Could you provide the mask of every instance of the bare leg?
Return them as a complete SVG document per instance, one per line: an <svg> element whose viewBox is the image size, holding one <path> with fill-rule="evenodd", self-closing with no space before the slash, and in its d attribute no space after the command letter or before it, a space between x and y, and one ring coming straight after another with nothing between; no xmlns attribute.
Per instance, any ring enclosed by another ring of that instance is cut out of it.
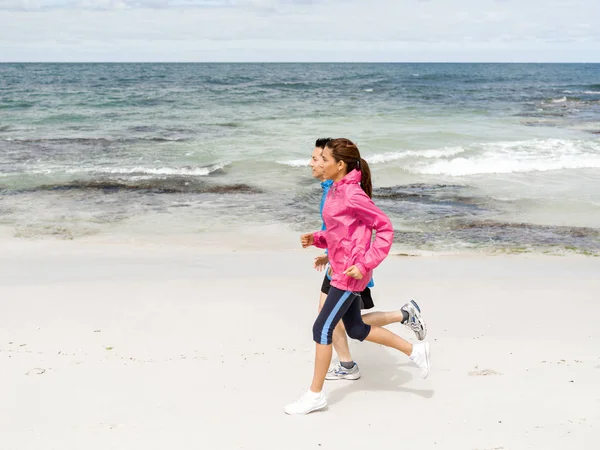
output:
<svg viewBox="0 0 600 450"><path fill-rule="evenodd" d="M310 387L310 391L317 393L322 391L325 379L332 357L332 345L328 345L316 344L315 366L313 380Z"/></svg>
<svg viewBox="0 0 600 450"><path fill-rule="evenodd" d="M401 311L397 310L398 311L375 312L367 313L362 315L362 318L365 323L372 326L383 327L392 323L400 323L403 319L403 315Z"/></svg>
<svg viewBox="0 0 600 450"><path fill-rule="evenodd" d="M331 362L332 354L332 345L328 345L316 344L315 365L313 379L310 388L311 391L317 393L322 391L328 368ZM399 350L408 356L410 356L413 350L413 345L386 329L378 326L372 326L369 334L366 340Z"/></svg>
<svg viewBox="0 0 600 450"><path fill-rule="evenodd" d="M340 321L333 331L332 339L333 347L338 355L340 362L349 362L353 361L350 351L346 331L342 322ZM321 292L319 310L320 311L328 295ZM331 362L331 355L329 359ZM372 314L378 314L377 312Z"/></svg>
<svg viewBox="0 0 600 450"><path fill-rule="evenodd" d="M332 345L316 344L315 365L313 378L310 389L314 392L321 392L327 373L328 368L331 362L332 352ZM372 326L366 340L390 347L398 350L410 356L413 350L413 345L386 329L378 326ZM339 325L350 316L361 322L362 318L357 300L350 304L350 310L343 315L343 320L338 323L336 330L340 328ZM389 319L389 314L386 318L386 313L374 313L375 317L379 316L383 320Z"/></svg>
<svg viewBox="0 0 600 450"><path fill-rule="evenodd" d="M377 326L372 325L366 340L398 350L410 357L413 352L413 345L387 329ZM331 360L333 350L331 345L325 345L316 343L315 364L313 378L310 388L311 392L318 393L322 391L325 379ZM361 316L359 307L355 300L350 304L350 308L341 319L350 321L355 320L361 321ZM385 312L380 318L385 318Z"/></svg>
<svg viewBox="0 0 600 450"><path fill-rule="evenodd" d="M411 344L392 332L384 328L377 326L372 326L369 334L365 340L394 348L402 352L408 356L412 355L413 345Z"/></svg>
<svg viewBox="0 0 600 450"><path fill-rule="evenodd" d="M349 347L348 339L345 328L341 320L335 328L332 337L333 346L341 362L353 362Z"/></svg>

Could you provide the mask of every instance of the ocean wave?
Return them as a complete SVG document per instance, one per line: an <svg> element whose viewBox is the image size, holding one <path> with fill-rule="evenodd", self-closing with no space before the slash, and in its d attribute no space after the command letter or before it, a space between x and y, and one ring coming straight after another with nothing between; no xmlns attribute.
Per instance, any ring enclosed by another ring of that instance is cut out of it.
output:
<svg viewBox="0 0 600 450"><path fill-rule="evenodd" d="M212 124L212 125L220 127L229 128L239 128L244 126L244 124L240 122L225 122L221 123L216 123Z"/></svg>
<svg viewBox="0 0 600 450"><path fill-rule="evenodd" d="M163 175L174 176L178 175L183 176L206 176L223 169L229 164L227 163L219 163L208 166L200 167L164 167L158 168L138 167L122 168L116 167L104 168L100 167L79 169L68 169L66 173L86 173L134 175Z"/></svg>
<svg viewBox="0 0 600 450"><path fill-rule="evenodd" d="M37 138L33 139L19 138L6 138L3 140L19 144L26 144L30 143L35 144L69 144L98 145L107 145L117 143L131 143L143 141L162 142L175 142L184 141L188 139L170 137L164 136L166 137L151 137L129 138L106 138L102 137L98 138L82 138L78 137L72 138Z"/></svg>
<svg viewBox="0 0 600 450"><path fill-rule="evenodd" d="M185 138L165 137L152 137L150 138L140 138L137 140L143 141L164 142L181 142L189 140Z"/></svg>
<svg viewBox="0 0 600 450"><path fill-rule="evenodd" d="M277 161L278 164L285 165L293 167L307 167L309 163L309 159L307 157L306 159L296 160L287 160Z"/></svg>
<svg viewBox="0 0 600 450"><path fill-rule="evenodd" d="M503 161L493 158L474 160L470 160L463 158L459 158L451 161L443 162L439 162L425 168L414 170L416 173L432 175L440 175L461 176L483 174L493 174L544 171L591 168L600 168L600 158L590 158L583 160L561 161L533 161L529 162L505 160Z"/></svg>
<svg viewBox="0 0 600 450"><path fill-rule="evenodd" d="M466 150L461 147L447 147L447 148L416 151L409 150L400 152L394 152L369 155L365 157L365 158L369 164L374 164L385 163L405 158L414 157L430 159L441 158L455 155L463 152Z"/></svg>
<svg viewBox="0 0 600 450"><path fill-rule="evenodd" d="M553 99L552 98L552 102L555 103L563 103L567 101L567 97L561 97L563 98Z"/></svg>
<svg viewBox="0 0 600 450"><path fill-rule="evenodd" d="M5 109L22 109L31 108L35 106L35 103L23 101L5 101L1 103L0 104L0 110Z"/></svg>
<svg viewBox="0 0 600 450"><path fill-rule="evenodd" d="M296 82L280 82L264 83L256 85L255 87L261 89L284 90L307 90L316 88L314 83L308 82L298 81Z"/></svg>
<svg viewBox="0 0 600 450"><path fill-rule="evenodd" d="M378 164L385 163L406 158L423 158L430 159L441 158L455 155L463 152L466 150L461 147L446 147L448 148L437 149L433 149L417 151L409 150L398 152L381 153L379 154L365 155L364 158L369 164ZM309 163L309 159L299 159L295 160L288 160L276 161L280 164L292 167L306 167Z"/></svg>
<svg viewBox="0 0 600 450"><path fill-rule="evenodd" d="M138 167L78 167L50 166L34 169L28 169L26 173L29 175L43 175L47 176L64 174L73 175L83 174L98 175L128 175L130 179L153 179L158 176L167 177L203 177L217 173L229 165L228 161L207 166L197 167L157 167L157 168L137 166ZM0 174L3 177L19 175L23 172L7 172Z"/></svg>
<svg viewBox="0 0 600 450"><path fill-rule="evenodd" d="M600 95L600 91L585 91L582 93L589 95Z"/></svg>
<svg viewBox="0 0 600 450"><path fill-rule="evenodd" d="M414 173L434 175L464 176L481 174L512 173L592 168L600 168L600 143L593 141L550 139L535 139L530 141L500 142L481 145L479 151L471 158L462 157L439 160L429 164L422 162L413 165L406 169Z"/></svg>

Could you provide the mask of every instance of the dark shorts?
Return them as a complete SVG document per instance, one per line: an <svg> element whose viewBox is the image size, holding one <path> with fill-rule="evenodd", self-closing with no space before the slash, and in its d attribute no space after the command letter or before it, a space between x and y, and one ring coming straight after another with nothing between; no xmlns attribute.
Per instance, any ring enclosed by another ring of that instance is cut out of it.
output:
<svg viewBox="0 0 600 450"><path fill-rule="evenodd" d="M374 307L374 303L371 294L370 288L366 287L360 294L361 300L361 308L359 308L363 310L370 309ZM330 294L329 293L331 287L329 278L325 275L322 283L321 292L326 294Z"/></svg>
<svg viewBox="0 0 600 450"><path fill-rule="evenodd" d="M372 328L363 322L360 310L360 293L348 291L342 291L334 287L331 287L324 304L313 326L313 340L319 344L326 345L331 344L333 331L341 319L343 322L347 333L349 337L362 341L367 338Z"/></svg>

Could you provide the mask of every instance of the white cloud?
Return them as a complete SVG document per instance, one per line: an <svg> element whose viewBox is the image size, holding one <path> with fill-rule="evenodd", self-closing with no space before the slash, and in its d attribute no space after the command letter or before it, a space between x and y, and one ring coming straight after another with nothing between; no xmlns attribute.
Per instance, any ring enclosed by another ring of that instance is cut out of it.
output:
<svg viewBox="0 0 600 450"><path fill-rule="evenodd" d="M42 6L42 2L38 0L3 0L0 4L0 10L37 10Z"/></svg>
<svg viewBox="0 0 600 450"><path fill-rule="evenodd" d="M449 60L530 60L535 61L600 60L600 3L595 0L564 1L556 0L522 2L493 0L420 1L410 0L228 0L8 0L11 7L0 11L0 60L149 60L153 61L258 60Z"/></svg>

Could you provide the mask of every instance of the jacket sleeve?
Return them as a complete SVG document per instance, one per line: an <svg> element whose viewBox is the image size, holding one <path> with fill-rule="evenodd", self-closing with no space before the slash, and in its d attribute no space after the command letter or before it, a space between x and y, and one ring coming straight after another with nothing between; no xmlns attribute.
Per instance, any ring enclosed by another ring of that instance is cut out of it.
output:
<svg viewBox="0 0 600 450"><path fill-rule="evenodd" d="M361 189L349 197L349 202L356 216L369 228L375 230L376 234L375 238L370 247L362 258L356 265L363 275L368 271L377 267L386 257L389 253L393 242L394 230L391 222L387 215L380 210Z"/></svg>
<svg viewBox="0 0 600 450"><path fill-rule="evenodd" d="M313 245L319 248L327 248L326 233L325 231L319 231L313 233Z"/></svg>

